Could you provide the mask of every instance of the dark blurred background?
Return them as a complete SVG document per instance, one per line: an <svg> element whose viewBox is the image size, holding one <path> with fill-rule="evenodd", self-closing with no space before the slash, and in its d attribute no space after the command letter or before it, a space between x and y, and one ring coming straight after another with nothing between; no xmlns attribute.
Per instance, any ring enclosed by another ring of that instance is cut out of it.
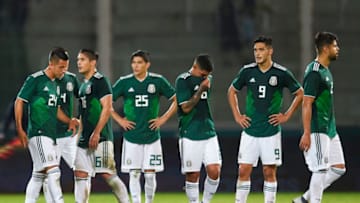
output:
<svg viewBox="0 0 360 203"><path fill-rule="evenodd" d="M69 50L71 57L69 70L77 74L76 61L78 50L82 48L92 48L100 52L99 71L105 73L113 83L120 76L131 72L129 60L130 54L137 49L148 50L151 54L152 65L150 71L162 74L173 84L177 75L189 69L195 56L200 53L210 53L215 64L212 106L224 158L221 191L234 191L237 172L236 160L240 130L233 120L226 98L227 89L241 66L253 61L252 40L260 34L273 36L274 55L273 60L291 70L301 83L305 65L315 57L313 37L317 31L330 31L339 35L340 58L330 65L335 81L335 100L336 118L343 144L348 168L347 174L332 186L332 190L360 190L359 177L355 172L360 170L358 155L360 151L355 144L360 143L359 132L360 109L358 105L360 96L360 87L354 84L359 73L357 59L360 49L360 25L360 1L352 0L295 0L159 0L155 1L139 0L0 0L0 141L0 192L23 192L31 172L31 160L27 151L17 149L7 146L15 136L13 123L10 116L14 99L27 75L46 67L49 50L55 46L61 46ZM279 170L279 191L297 191L304 190L309 176L302 155L297 146L302 132L301 127L300 110L290 121L284 125L283 140L284 164ZM163 128L163 140L166 171L158 175L159 191L180 191L183 185L183 178L180 173L177 149L177 121L174 116ZM63 176L64 191L72 191L72 178L71 173L65 166ZM253 174L254 190L261 190L262 185L261 169L256 169ZM120 129L114 124L114 130L117 136L117 160L119 164L121 140ZM291 99L287 91L283 106L288 106ZM104 186L100 181L94 189L102 190ZM161 109L168 108L165 99ZM116 102L115 107L120 110L121 104ZM127 180L126 174L120 176Z"/></svg>

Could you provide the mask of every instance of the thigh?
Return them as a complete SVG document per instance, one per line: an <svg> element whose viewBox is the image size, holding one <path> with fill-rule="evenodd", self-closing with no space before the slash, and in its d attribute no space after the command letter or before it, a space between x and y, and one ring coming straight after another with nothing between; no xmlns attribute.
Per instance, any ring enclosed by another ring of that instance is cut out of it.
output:
<svg viewBox="0 0 360 203"><path fill-rule="evenodd" d="M96 174L97 173L103 173L116 174L116 165L114 157L114 153L113 142L111 141L102 141L104 142L100 142L97 148L94 152L94 156L95 155L93 164L94 164Z"/></svg>
<svg viewBox="0 0 360 203"><path fill-rule="evenodd" d="M345 162L343 150L341 142L339 135L336 135L335 137L331 139L330 144L330 148L329 161L330 165L343 164L345 164Z"/></svg>
<svg viewBox="0 0 360 203"><path fill-rule="evenodd" d="M162 152L162 148L160 139L158 139L158 140L150 144L145 144L144 147L144 151L142 169L145 170L154 170L157 172L163 171L164 169L163 156Z"/></svg>
<svg viewBox="0 0 360 203"><path fill-rule="evenodd" d="M211 164L217 164L221 165L222 164L222 160L221 151L219 145L217 136L213 136L215 137L210 138L207 140L206 141L204 157L204 159L203 161L205 166L207 166Z"/></svg>
<svg viewBox="0 0 360 203"><path fill-rule="evenodd" d="M74 170L76 171L80 171L88 173L90 177L91 176L94 177L95 175L95 170L93 166L94 155L93 151L92 151L88 149L77 147L76 155L74 163Z"/></svg>
<svg viewBox="0 0 360 203"><path fill-rule="evenodd" d="M53 141L50 137L44 136L36 136L29 139L29 150L32 158L33 164L33 170L36 171L41 171L50 166L59 165L59 161L57 157L57 149L54 140Z"/></svg>
<svg viewBox="0 0 360 203"><path fill-rule="evenodd" d="M260 151L260 158L262 162L263 165L273 165L280 166L282 163L282 155L281 138L281 134L279 131L278 133L272 136L268 137L258 138L259 139Z"/></svg>
<svg viewBox="0 0 360 203"><path fill-rule="evenodd" d="M184 174L190 172L196 172L200 171L203 160L205 146L206 144L207 143L202 140L198 141L191 140L186 138L180 138L179 141L180 156L181 160L182 173Z"/></svg>
<svg viewBox="0 0 360 203"><path fill-rule="evenodd" d="M258 138L253 136L248 135L244 130L241 134L241 136L238 154L238 163L241 164L252 164L255 168L257 165L260 154L260 147L258 143Z"/></svg>
<svg viewBox="0 0 360 203"><path fill-rule="evenodd" d="M321 170L325 170L329 168L329 155L330 139L326 134L322 133L312 133L311 136L311 142L309 150L306 152L304 152L304 156L307 164L310 171L315 172Z"/></svg>
<svg viewBox="0 0 360 203"><path fill-rule="evenodd" d="M145 145L141 144L132 143L123 138L122 154L121 163L121 171L127 173L131 170L134 169L142 169L143 157L144 146Z"/></svg>
<svg viewBox="0 0 360 203"><path fill-rule="evenodd" d="M59 149L60 156L62 157L70 168L73 168L77 149L77 135L73 136L66 137L60 138L58 138L57 141Z"/></svg>

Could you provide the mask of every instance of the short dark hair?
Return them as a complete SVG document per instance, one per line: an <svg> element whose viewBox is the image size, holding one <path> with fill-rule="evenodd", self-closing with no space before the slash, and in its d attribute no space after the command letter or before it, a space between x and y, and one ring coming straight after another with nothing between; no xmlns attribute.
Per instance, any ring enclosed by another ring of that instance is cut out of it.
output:
<svg viewBox="0 0 360 203"><path fill-rule="evenodd" d="M321 53L321 49L325 46L330 45L334 42L335 39L337 42L338 38L338 37L334 34L330 32L317 32L315 36L315 44L316 48L320 54Z"/></svg>
<svg viewBox="0 0 360 203"><path fill-rule="evenodd" d="M258 36L253 42L254 44L257 43L265 43L266 46L272 46L272 38L268 36L260 35L262 36Z"/></svg>
<svg viewBox="0 0 360 203"><path fill-rule="evenodd" d="M132 61L134 57L141 57L144 61L148 63L149 61L150 63L150 53L146 51L142 50L138 50L134 52L131 55L130 61Z"/></svg>
<svg viewBox="0 0 360 203"><path fill-rule="evenodd" d="M85 55L91 60L95 60L97 61L99 57L99 54L95 51L91 49L84 48L79 51L79 53L81 53Z"/></svg>
<svg viewBox="0 0 360 203"><path fill-rule="evenodd" d="M54 62L58 62L60 60L65 60L65 61L69 60L69 55L68 53L64 48L60 47L54 47L50 52L48 57L49 59L49 61Z"/></svg>
<svg viewBox="0 0 360 203"><path fill-rule="evenodd" d="M205 70L209 72L212 72L214 68L214 66L209 55L207 54L200 54L195 58L195 62L199 67L200 69Z"/></svg>

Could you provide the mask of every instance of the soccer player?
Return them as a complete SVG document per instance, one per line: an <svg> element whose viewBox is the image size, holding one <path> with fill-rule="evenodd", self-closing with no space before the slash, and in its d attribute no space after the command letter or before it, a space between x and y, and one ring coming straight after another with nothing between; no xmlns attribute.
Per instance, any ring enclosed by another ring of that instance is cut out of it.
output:
<svg viewBox="0 0 360 203"><path fill-rule="evenodd" d="M129 187L133 203L141 203L141 187L140 180L141 172L143 172L145 181L144 187L145 195L145 203L152 203L155 194L156 186L156 172L164 171L164 167L160 134L160 126L164 124L170 117L176 113L177 106L176 101L175 90L163 76L154 73L148 72L150 65L150 57L148 52L139 50L132 54L130 60L133 73L119 78L113 87L113 98L114 102L121 96L124 100L124 118L114 111L112 111L112 115L115 120L125 131L123 135L124 136L122 152L122 171L129 173ZM161 95L172 101L168 109L163 115L159 116L160 99Z"/></svg>
<svg viewBox="0 0 360 203"><path fill-rule="evenodd" d="M204 189L202 203L209 203L216 192L220 181L220 173L222 161L220 149L210 109L210 98L212 79L213 64L208 54L201 54L196 57L190 70L179 75L176 80L176 91L178 106L179 128L179 136L180 134L179 144L182 172L185 176L186 180L185 185L185 191L190 203L199 203L199 184L200 170L203 163L205 167L207 175L204 185Z"/></svg>
<svg viewBox="0 0 360 203"><path fill-rule="evenodd" d="M344 174L346 170L344 157L340 139L336 129L335 117L333 100L334 88L333 78L329 68L330 63L338 58L339 52L338 39L335 34L328 32L320 32L315 35L315 43L317 55L316 59L308 65L305 72L303 85L304 87L304 99L302 107L303 133L299 145L300 149L304 151L305 160L308 167L312 174L308 190L300 197L293 200L294 203L308 203L306 202L316 203L321 202L323 191Z"/></svg>
<svg viewBox="0 0 360 203"><path fill-rule="evenodd" d="M261 36L254 40L253 52L254 52L255 63L248 64L241 68L238 74L228 89L228 100L235 120L244 130L242 131L238 155L239 172L236 188L236 203L245 203L251 188L251 182L250 178L253 167L257 166L258 160L260 157L263 167L264 183L263 187L265 203L274 203L276 199L277 185L276 170L282 163L281 136L281 131L280 124L287 122L301 103L303 95L303 90L301 86L290 71L284 67L272 61L273 48L272 45L272 37ZM283 93L283 88L287 88L294 96L291 104L285 113L280 112L282 107ZM238 104L237 94L243 87L247 87L246 103L245 112L241 114Z"/></svg>
<svg viewBox="0 0 360 203"><path fill-rule="evenodd" d="M54 48L49 55L49 63L45 70L39 71L29 76L26 80L18 94L15 104L14 112L15 110L16 129L19 136L24 147L28 146L33 162L33 169L32 176L26 188L26 192L25 203L31 203L36 202L45 178L48 178L48 185L49 191L55 203L64 202L61 187L59 183L60 177L59 161L57 155L57 148L56 143L57 135L56 130L58 119L63 122L68 124L73 133L76 129L76 122L67 117L58 106L59 90L55 79L63 76L67 68L69 62L69 58L65 50L58 48ZM28 103L29 113L29 125L26 133L22 126L22 121L24 102Z"/></svg>
<svg viewBox="0 0 360 203"><path fill-rule="evenodd" d="M59 103L60 107L67 117L71 118L75 117L74 116L74 104L75 98L78 98L79 82L75 74L66 71L64 75L60 78L56 79L60 92L59 99L60 97ZM57 127L57 133L58 135L56 140L58 152L58 156L63 158L66 163L69 167L69 168L73 169L76 154L78 137L77 134L73 134L68 131L67 125L58 120ZM47 186L47 179L45 179L43 189L46 201L48 203L54 202L48 190ZM60 163L60 157L59 160L59 165Z"/></svg>
<svg viewBox="0 0 360 203"><path fill-rule="evenodd" d="M114 159L113 136L111 121L112 97L112 91L111 86L107 78L97 71L96 67L98 58L98 54L89 49L81 49L78 54L77 61L79 72L84 76L84 80L79 89L79 93L80 103L79 107L81 124L82 131L79 140L75 162L74 172L75 176L75 202L82 203L88 202L91 188L91 177L98 173L112 189L116 197L118 202L124 203L128 203L129 199L126 187L117 174L116 169L116 164Z"/></svg>

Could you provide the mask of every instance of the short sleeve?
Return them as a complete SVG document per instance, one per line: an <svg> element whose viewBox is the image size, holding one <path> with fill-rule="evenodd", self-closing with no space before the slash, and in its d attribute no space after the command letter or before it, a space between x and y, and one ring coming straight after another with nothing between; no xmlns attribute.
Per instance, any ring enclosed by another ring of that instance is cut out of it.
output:
<svg viewBox="0 0 360 203"><path fill-rule="evenodd" d="M316 96L318 93L320 82L321 79L319 74L317 73L319 72L312 71L311 73L310 71L304 79L304 95L309 96L311 96L316 97Z"/></svg>
<svg viewBox="0 0 360 203"><path fill-rule="evenodd" d="M161 85L160 83L161 90L161 94L165 96L165 97L169 99L175 95L175 90L174 88L169 82L166 78L162 77L161 78Z"/></svg>
<svg viewBox="0 0 360 203"><path fill-rule="evenodd" d="M31 76L28 76L20 90L17 96L18 97L28 102L34 93L35 87L35 78Z"/></svg>
<svg viewBox="0 0 360 203"><path fill-rule="evenodd" d="M113 94L113 101L115 102L119 97L123 95L123 88L122 81L123 81L122 79L118 79L115 83L112 88Z"/></svg>
<svg viewBox="0 0 360 203"><path fill-rule="evenodd" d="M296 92L301 86L299 82L295 79L294 75L289 71L287 70L285 73L285 80L286 86L290 91L292 93Z"/></svg>
<svg viewBox="0 0 360 203"><path fill-rule="evenodd" d="M100 99L105 96L111 94L112 94L112 89L110 83L107 78L103 77L99 79L97 79L96 90L96 96L99 100Z"/></svg>
<svg viewBox="0 0 360 203"><path fill-rule="evenodd" d="M233 83L231 83L234 88L239 91L246 85L245 72L244 68L242 68L239 72L235 78L232 82Z"/></svg>
<svg viewBox="0 0 360 203"><path fill-rule="evenodd" d="M188 87L186 80L183 78L179 77L176 81L175 87L176 89L177 102L179 105L184 102L189 100L191 97L192 96L191 91Z"/></svg>

